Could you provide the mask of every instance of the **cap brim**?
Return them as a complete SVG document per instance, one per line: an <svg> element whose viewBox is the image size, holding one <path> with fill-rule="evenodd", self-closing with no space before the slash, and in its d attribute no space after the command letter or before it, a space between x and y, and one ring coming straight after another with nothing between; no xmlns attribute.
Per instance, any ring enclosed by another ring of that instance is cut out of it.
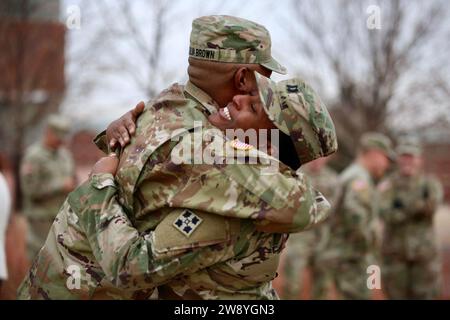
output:
<svg viewBox="0 0 450 320"><path fill-rule="evenodd" d="M264 110L272 123L285 134L290 135L289 130L283 123L279 118L282 114L277 114L272 107L274 104L279 105L277 90L277 83L269 78L262 75L255 71L255 75L257 83L259 96ZM270 89L273 95L271 100L270 105L267 105L266 98L264 91Z"/></svg>
<svg viewBox="0 0 450 320"><path fill-rule="evenodd" d="M273 58L272 57L269 61L262 63L260 63L260 64L268 69L283 75L287 74L287 69L279 63Z"/></svg>

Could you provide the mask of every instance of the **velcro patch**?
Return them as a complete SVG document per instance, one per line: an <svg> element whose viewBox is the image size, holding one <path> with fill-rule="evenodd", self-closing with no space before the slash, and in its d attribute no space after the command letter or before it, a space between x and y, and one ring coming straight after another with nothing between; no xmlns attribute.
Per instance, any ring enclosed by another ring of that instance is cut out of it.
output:
<svg viewBox="0 0 450 320"><path fill-rule="evenodd" d="M188 237L196 230L201 223L202 223L203 219L199 217L199 216L188 210L186 210L181 213L173 223L173 226L184 235Z"/></svg>

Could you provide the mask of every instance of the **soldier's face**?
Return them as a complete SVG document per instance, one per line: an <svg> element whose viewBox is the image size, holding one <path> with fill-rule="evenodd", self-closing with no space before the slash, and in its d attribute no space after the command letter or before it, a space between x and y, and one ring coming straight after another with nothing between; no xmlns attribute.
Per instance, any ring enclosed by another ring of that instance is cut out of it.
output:
<svg viewBox="0 0 450 320"><path fill-rule="evenodd" d="M397 159L397 161L400 173L401 174L405 176L412 176L418 174L422 167L422 159L421 157L412 155L405 154L403 155L399 155Z"/></svg>
<svg viewBox="0 0 450 320"><path fill-rule="evenodd" d="M373 149L375 150L370 150L368 154L368 159L370 159L371 165L371 173L374 178L379 179L383 177L390 165L390 161L386 154L383 152L379 150Z"/></svg>
<svg viewBox="0 0 450 320"><path fill-rule="evenodd" d="M245 131L251 129L259 130L262 129L272 129L276 128L272 122L268 117L256 92L255 91L247 95L236 95L228 105L223 108L220 108L218 113L214 114L209 117L210 122L221 130L232 129L241 129Z"/></svg>
<svg viewBox="0 0 450 320"><path fill-rule="evenodd" d="M59 137L51 128L47 128L45 137L46 143L47 146L53 149L57 149L64 144L64 140Z"/></svg>

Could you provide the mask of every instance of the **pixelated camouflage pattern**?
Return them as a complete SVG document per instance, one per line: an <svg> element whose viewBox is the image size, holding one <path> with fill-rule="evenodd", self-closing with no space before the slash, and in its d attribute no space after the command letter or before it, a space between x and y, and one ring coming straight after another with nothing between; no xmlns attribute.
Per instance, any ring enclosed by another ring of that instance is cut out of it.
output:
<svg viewBox="0 0 450 320"><path fill-rule="evenodd" d="M116 189L108 186L102 190L88 184L72 194L69 200L70 208L81 218L75 219L82 229L79 233L81 244L70 239L66 242L76 245L67 249L67 244L54 243L61 233L72 235L77 234L64 223L58 230L53 230L46 246L42 250L20 292L20 297L45 298L69 297L74 298L129 298L193 299L230 299L235 297L259 299L272 299L277 297L269 282L276 276L279 254L284 246L285 236L261 231L283 232L301 230L320 222L327 217L329 205L322 195L314 190L303 175L298 175L281 165L279 171L271 175L262 175L260 171L266 168L262 163L209 164L174 164L172 155L184 144L195 140L195 118L205 127L210 126L204 112L212 101L200 89L185 91L183 86L173 85L148 105L138 120L136 135L122 153L116 179L119 185L116 197L103 190ZM79 293L64 289L63 285L68 276L60 278L65 266L60 261L66 249L67 261L80 263L86 270L85 261L95 265L95 278L101 279L94 289L87 287ZM188 239L173 226L174 218L188 209L204 221ZM216 132L213 139L223 148L218 157L235 157L230 142ZM250 158L259 151L253 149L245 151ZM50 273L54 274L51 282L54 287L45 282ZM79 256L75 248L83 248L83 254ZM199 146L194 143L193 156ZM86 243L93 249L91 256ZM48 266L53 264L59 265L53 269ZM99 137L97 141L102 142L105 137ZM208 142L200 139L202 145Z"/></svg>
<svg viewBox="0 0 450 320"><path fill-rule="evenodd" d="M373 181L368 171L360 164L355 162L342 172L339 177L339 187L334 209L329 221L332 232L327 252L331 272L338 294L344 299L370 299L370 290L366 287L367 275L366 270L369 265L377 263L376 259L379 251L375 226L378 216L378 194Z"/></svg>
<svg viewBox="0 0 450 320"><path fill-rule="evenodd" d="M18 299L147 299L158 296L154 291L157 286L164 284L180 275L187 275L221 262L247 254L261 247L260 238L250 239L251 234L261 234L248 224L241 227L239 220L227 221L221 217L215 217L214 223L218 223L223 232L211 232L207 229L189 244L183 247L175 246L177 239L165 231L154 230L140 234L132 225L115 198L116 194L113 178L110 174L96 175L71 193L59 212L51 229L45 245L34 262L28 275L18 290ZM169 256L156 239L165 237L172 241ZM80 271L80 286L70 287L74 276L70 270L75 267ZM178 209L172 212L176 214L182 210Z"/></svg>
<svg viewBox="0 0 450 320"><path fill-rule="evenodd" d="M40 141L27 149L21 164L20 178L23 195L23 211L29 223L28 247L29 257L33 258L44 243L52 222L67 195L64 186L66 179L75 177L75 169L73 159L70 153L66 148L62 147L55 151L47 149Z"/></svg>
<svg viewBox="0 0 450 320"><path fill-rule="evenodd" d="M284 265L284 275L281 299L298 300L304 288L304 283L303 278L306 268L309 268L312 278L311 299L327 299L327 290L330 284L330 275L328 265L328 261L327 248L332 232L327 220L314 229L290 235L284 252L285 256ZM338 175L334 170L327 166L322 167L319 171L310 170L308 166L304 166L299 169L309 177L313 186L322 193L329 201L333 206L333 201L335 200L338 182Z"/></svg>
<svg viewBox="0 0 450 320"><path fill-rule="evenodd" d="M255 72L260 97L264 107L269 117L281 131L291 137L295 147L301 163L304 164L317 158L329 155L337 151L338 146L336 133L333 121L321 99L308 84L301 79L297 78L281 81L277 83Z"/></svg>
<svg viewBox="0 0 450 320"><path fill-rule="evenodd" d="M116 192L111 174L94 175L94 176L69 195L55 220L46 242L18 291L18 299L225 299L276 299L277 295L269 283L276 275L279 254L283 248L286 238L284 234L271 234L259 232L249 220L231 219L197 212L207 223L188 240L171 229L172 218L184 210L174 209L154 230L140 234L132 225L115 198ZM70 287L74 276L71 272L74 267L80 271L80 282L78 287Z"/></svg>
<svg viewBox="0 0 450 320"><path fill-rule="evenodd" d="M227 164L216 163L212 164L174 164L172 156L178 152L177 144L182 150L182 144L191 143L193 155L201 154L210 143L210 139L197 138L194 125L201 125L204 132L212 131L215 143L223 147L222 153L237 157L221 132L211 125L202 111L209 100L199 100L189 99L184 95L182 86L174 85L163 93L160 97L148 104L145 111L138 119L136 136L132 140L131 144L124 149L116 177L119 187L119 199L138 228L142 220L146 228L155 226L164 215L162 209L170 207L180 207L200 210L234 218L252 218L269 232L288 232L301 230L322 221L326 217L329 204L320 193L316 193L303 175L296 175L286 166L279 164L280 170L271 175L261 174L267 169L267 165L259 163L246 165L238 162ZM255 149L246 152L278 162L279 161ZM195 145L196 138L200 143ZM217 157L221 156L219 151Z"/></svg>
<svg viewBox="0 0 450 320"><path fill-rule="evenodd" d="M193 21L190 39L190 57L198 59L230 63L255 64L259 64L271 70L282 74L286 74L286 68L277 62L271 55L271 39L268 30L263 26L248 20L236 17L223 15L212 15L198 18Z"/></svg>
<svg viewBox="0 0 450 320"><path fill-rule="evenodd" d="M385 293L389 299L434 299L438 297L440 285L440 263L436 247L433 229L433 217L443 197L442 185L435 178L421 174L409 177L402 176L399 172L395 172L378 185L381 193L381 217L385 225L382 249L383 264L382 271Z"/></svg>

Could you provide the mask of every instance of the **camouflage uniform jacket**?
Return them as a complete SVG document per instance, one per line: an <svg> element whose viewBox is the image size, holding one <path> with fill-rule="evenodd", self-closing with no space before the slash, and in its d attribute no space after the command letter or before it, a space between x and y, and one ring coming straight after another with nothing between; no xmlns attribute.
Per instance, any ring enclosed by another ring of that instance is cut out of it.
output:
<svg viewBox="0 0 450 320"><path fill-rule="evenodd" d="M377 202L377 192L369 172L358 163L354 163L343 171L339 177L339 188L335 204L335 208L330 220L332 233L330 239L330 248L339 259L356 260L376 252L376 239L374 227L374 222L378 215Z"/></svg>
<svg viewBox="0 0 450 320"><path fill-rule="evenodd" d="M261 175L261 165L235 164L216 165L198 164L175 164L171 155L172 149L196 138L185 129L188 119L205 117L182 94L179 86L175 85L165 92L139 119L136 139L124 151L116 178L119 183L118 204L115 197L96 199L94 189L87 190L84 195L76 194L71 196L73 203L64 211L72 211L88 220L94 219L78 232L80 237L88 239L95 259L91 256L86 241L80 246L85 249L80 255L77 249L79 240L70 239L67 251L70 258L59 263L58 270L52 270L60 250L66 250L67 245L45 245L50 249L39 254L42 261L36 262L28 280L34 298L61 297L56 288L64 291L65 297L80 298L97 298L103 295L112 298L149 298L158 285L159 298L276 298L270 282L275 277L279 253L284 245L285 235L257 232L252 221L259 223L260 228L276 231L297 231L325 219L329 204L323 197L312 190L308 182L283 166L275 175ZM65 290L61 284L69 278L66 269L75 262L89 275L89 280L98 279L96 284L85 287L79 292ZM62 277L54 289L43 281L51 274ZM190 218L188 231L180 229L177 223ZM217 139L223 146L224 154L231 151L230 143ZM181 142L171 139L173 132L185 134ZM101 268L91 268L85 263L97 260ZM56 240L67 226L54 231ZM258 151L248 150L247 159ZM94 204L84 201L91 198L95 200ZM114 284L110 285L102 284L102 280ZM133 184L140 187L135 190ZM131 198L126 192L132 192ZM245 220L235 218L251 218Z"/></svg>
<svg viewBox="0 0 450 320"><path fill-rule="evenodd" d="M75 177L75 170L72 156L66 148L61 147L55 151L49 150L43 146L44 145L40 142L30 146L25 155L21 168L21 185L23 189L24 199L24 212L27 217L31 219L51 221L53 220L68 193L64 191L64 184L66 179Z"/></svg>
<svg viewBox="0 0 450 320"><path fill-rule="evenodd" d="M317 252L321 256L325 254L325 251L330 239L331 232L329 224L329 219L319 226L311 230L299 233L293 234L289 236L290 242L298 242L297 249ZM306 166L299 169L309 178L314 188L321 192L332 205L337 193L338 181L338 176L335 171L327 166L325 166L319 171L312 171Z"/></svg>
<svg viewBox="0 0 450 320"><path fill-rule="evenodd" d="M436 252L434 241L433 224L433 216L442 200L443 193L441 184L434 178L421 174L411 177L402 176L397 171L387 178L378 186L381 193L381 217L384 223L383 252L390 255L394 254L406 260L427 260L434 256Z"/></svg>

